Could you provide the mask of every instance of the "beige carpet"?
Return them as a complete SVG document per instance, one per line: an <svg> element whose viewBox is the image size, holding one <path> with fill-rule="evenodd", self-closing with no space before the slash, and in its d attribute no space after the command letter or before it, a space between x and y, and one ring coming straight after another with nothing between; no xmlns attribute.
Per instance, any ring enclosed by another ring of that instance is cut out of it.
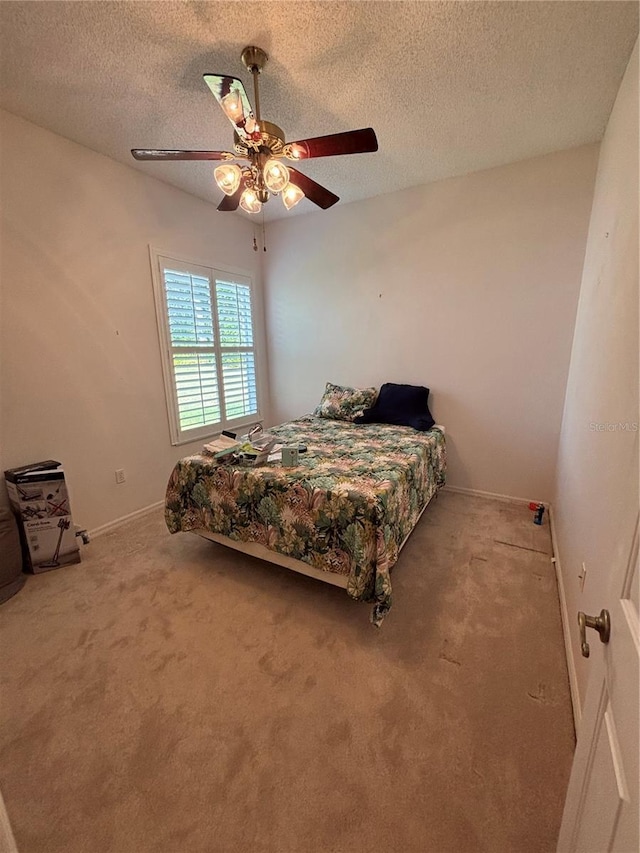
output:
<svg viewBox="0 0 640 853"><path fill-rule="evenodd" d="M0 608L1 676L0 782L20 853L360 853L554 851L574 744L569 694L548 526L536 527L528 508L444 491L425 513L393 570L394 606L381 631L369 625L369 606L354 602L341 590L239 554L189 534L168 535L159 512L98 539L85 548L82 564L30 578L21 593Z"/></svg>

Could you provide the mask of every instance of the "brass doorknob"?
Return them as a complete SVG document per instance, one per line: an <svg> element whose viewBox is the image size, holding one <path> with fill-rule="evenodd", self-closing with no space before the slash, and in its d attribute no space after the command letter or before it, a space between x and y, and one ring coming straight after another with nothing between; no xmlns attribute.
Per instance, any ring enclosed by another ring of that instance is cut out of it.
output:
<svg viewBox="0 0 640 853"><path fill-rule="evenodd" d="M583 611L578 612L578 621L580 633L582 655L587 658L590 656L590 648L586 638L586 628L591 628L597 631L600 637L600 641L605 644L609 642L610 634L610 613L604 608L598 617L587 616Z"/></svg>

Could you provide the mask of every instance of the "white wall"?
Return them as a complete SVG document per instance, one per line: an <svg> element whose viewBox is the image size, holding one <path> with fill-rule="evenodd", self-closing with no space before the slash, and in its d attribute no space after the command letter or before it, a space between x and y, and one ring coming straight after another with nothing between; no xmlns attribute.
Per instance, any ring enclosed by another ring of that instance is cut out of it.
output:
<svg viewBox="0 0 640 853"><path fill-rule="evenodd" d="M252 251L253 225L237 216L218 213L211 205L12 115L2 112L1 187L2 194L1 271L2 302L0 348L0 441L2 466L9 467L48 458L61 459L69 475L74 521L92 529L161 499L175 459L198 450L202 442L174 448L170 445L147 244L197 260L245 269L259 285L259 255ZM116 486L114 469L125 468L127 482Z"/></svg>
<svg viewBox="0 0 640 853"><path fill-rule="evenodd" d="M597 146L587 146L274 223L268 227L265 278L272 412L277 422L313 409L327 381L358 386L394 381L429 385L434 418L448 427L449 482L458 486L533 499L550 500L553 488L556 453L597 158Z"/></svg>
<svg viewBox="0 0 640 853"><path fill-rule="evenodd" d="M638 424L638 48L636 44L602 142L575 330L559 448L556 493L554 508L561 565L580 693L583 698L590 665L580 654L575 618L578 610L598 615L603 605L609 567L619 561L625 561L638 511L638 431L606 428L606 424ZM578 575L584 560L587 570L584 592L580 592ZM602 432L590 425L605 424Z"/></svg>

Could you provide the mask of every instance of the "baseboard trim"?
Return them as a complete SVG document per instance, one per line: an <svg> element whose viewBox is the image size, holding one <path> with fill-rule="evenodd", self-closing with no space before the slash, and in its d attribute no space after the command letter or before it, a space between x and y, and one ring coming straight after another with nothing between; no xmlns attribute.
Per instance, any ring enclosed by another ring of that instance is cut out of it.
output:
<svg viewBox="0 0 640 853"><path fill-rule="evenodd" d="M513 496L456 486L447 484L443 488L447 491L494 499L509 503L526 504L533 503L542 504L546 507L550 506L545 502L532 499Z"/></svg>
<svg viewBox="0 0 640 853"><path fill-rule="evenodd" d="M560 605L563 632L572 706L576 736L580 727L582 713L575 661L571 639L571 623L568 610L556 530L553 509L550 505L548 509L549 513L552 545Z"/></svg>
<svg viewBox="0 0 640 853"><path fill-rule="evenodd" d="M148 514L164 506L164 500L161 500L145 507L141 508L91 530L89 532L91 538L96 538L112 531L124 524L130 521Z"/></svg>

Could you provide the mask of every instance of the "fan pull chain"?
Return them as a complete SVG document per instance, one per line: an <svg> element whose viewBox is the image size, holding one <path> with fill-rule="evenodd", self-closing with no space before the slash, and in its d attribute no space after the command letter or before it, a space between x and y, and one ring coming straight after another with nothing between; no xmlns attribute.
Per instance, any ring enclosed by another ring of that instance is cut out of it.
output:
<svg viewBox="0 0 640 853"><path fill-rule="evenodd" d="M263 248L263 252L267 253L265 230L264 209L262 211L262 236Z"/></svg>

